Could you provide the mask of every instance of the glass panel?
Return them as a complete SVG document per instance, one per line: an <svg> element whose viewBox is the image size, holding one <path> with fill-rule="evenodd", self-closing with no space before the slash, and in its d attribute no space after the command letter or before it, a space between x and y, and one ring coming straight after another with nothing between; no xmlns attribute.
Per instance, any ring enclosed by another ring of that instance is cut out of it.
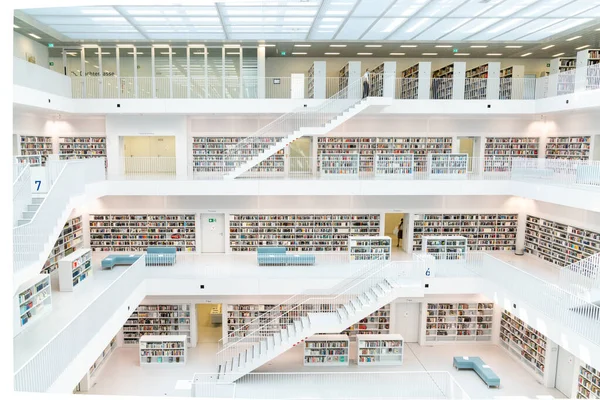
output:
<svg viewBox="0 0 600 400"><path fill-rule="evenodd" d="M86 98L99 98L100 96L99 90L100 84L100 77L99 56L98 58L99 48L85 48L85 78Z"/></svg>
<svg viewBox="0 0 600 400"><path fill-rule="evenodd" d="M257 80L258 76L257 57L257 48L244 48L242 53L243 57L242 64L242 74L243 92L242 96L245 98L258 98L258 84Z"/></svg>
<svg viewBox="0 0 600 400"><path fill-rule="evenodd" d="M188 84L187 79L187 48L172 48L172 65L173 87L173 98L187 98L187 88Z"/></svg>
<svg viewBox="0 0 600 400"><path fill-rule="evenodd" d="M54 47L56 48L49 48L49 69L53 71L64 75L65 73L63 62L63 58L62 55L63 49Z"/></svg>
<svg viewBox="0 0 600 400"><path fill-rule="evenodd" d="M207 98L206 94L208 85L204 86L206 82L205 77L205 66L206 48L190 48L190 60L191 82L191 98Z"/></svg>
<svg viewBox="0 0 600 400"><path fill-rule="evenodd" d="M219 47L217 48L207 48L207 71L209 80L208 85L208 98L223 98L223 79L222 81L223 74L222 61L223 47Z"/></svg>
<svg viewBox="0 0 600 400"><path fill-rule="evenodd" d="M225 75L225 98L239 98L240 96L239 86L241 73L240 68L240 62L241 48L225 48L225 63L224 67Z"/></svg>
<svg viewBox="0 0 600 400"><path fill-rule="evenodd" d="M62 58L63 51L66 55L66 75L72 78L72 94L74 98L84 98L84 84L85 78L81 69L81 49L65 49L61 51L60 59L62 64L63 56Z"/></svg>
<svg viewBox="0 0 600 400"><path fill-rule="evenodd" d="M119 86L120 98L135 98L134 67L134 56L133 54L135 49L131 48L118 48L119 58L120 77L118 85Z"/></svg>
<svg viewBox="0 0 600 400"><path fill-rule="evenodd" d="M310 137L302 137L290 143L290 150L289 169L291 174L298 173L309 173L312 169L311 156L312 146Z"/></svg>
<svg viewBox="0 0 600 400"><path fill-rule="evenodd" d="M138 98L152 98L152 70L151 47L142 47L144 48L137 47L136 51L137 55L137 61L138 91Z"/></svg>
<svg viewBox="0 0 600 400"><path fill-rule="evenodd" d="M103 69L102 73L103 97L106 98L118 98L118 86L116 74L116 48L106 48L101 48L102 68Z"/></svg>
<svg viewBox="0 0 600 400"><path fill-rule="evenodd" d="M170 98L169 61L169 56L170 48L154 48L155 56L155 72L156 76L155 80L156 84L156 98Z"/></svg>

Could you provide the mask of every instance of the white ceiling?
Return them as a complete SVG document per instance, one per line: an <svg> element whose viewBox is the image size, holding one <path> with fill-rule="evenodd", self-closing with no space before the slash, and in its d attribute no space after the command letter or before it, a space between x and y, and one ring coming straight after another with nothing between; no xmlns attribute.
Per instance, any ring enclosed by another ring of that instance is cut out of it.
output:
<svg viewBox="0 0 600 400"><path fill-rule="evenodd" d="M58 40L67 41L133 40L150 41L164 40L181 41L237 40L318 41L447 41L534 42L568 33L578 28L600 25L600 0L305 0L241 2L214 2L208 6L128 6L60 7L19 10L19 15L38 28L55 32Z"/></svg>

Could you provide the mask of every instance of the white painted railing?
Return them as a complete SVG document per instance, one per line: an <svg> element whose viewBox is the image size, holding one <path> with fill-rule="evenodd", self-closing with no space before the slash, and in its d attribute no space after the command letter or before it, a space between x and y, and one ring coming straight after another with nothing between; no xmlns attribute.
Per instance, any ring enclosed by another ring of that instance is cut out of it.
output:
<svg viewBox="0 0 600 400"><path fill-rule="evenodd" d="M201 373L195 374L192 380L192 397L234 399L269 399L288 400L311 399L381 399L392 399L396 400L411 399L449 399L466 400L470 398L466 392L456 381L448 371L363 371L359 372L302 372L250 373L230 384L216 383L213 374Z"/></svg>
<svg viewBox="0 0 600 400"><path fill-rule="evenodd" d="M21 219L23 212L27 210L27 206L31 204L32 199L31 184L31 172L28 164L14 164L13 167L15 171L20 171L19 175L14 179L13 186L13 226L16 226L17 222Z"/></svg>
<svg viewBox="0 0 600 400"><path fill-rule="evenodd" d="M600 252L578 262L566 266L560 270L559 277L559 284L563 289L592 301L600 301ZM593 296L596 294L597 299L589 298L590 295ZM582 238L583 242L587 239Z"/></svg>
<svg viewBox="0 0 600 400"><path fill-rule="evenodd" d="M120 170L122 175L135 179L144 179L150 177L154 179L160 178L169 179L176 175L176 157L124 157L120 159Z"/></svg>
<svg viewBox="0 0 600 400"><path fill-rule="evenodd" d="M39 351L28 361L16 371L14 375L16 391L38 392L46 392L56 380L85 347L93 340L96 333L100 331L104 325L119 309L142 281L145 261L143 255L138 261L128 268L113 282L88 306L83 310L67 325L57 334L48 340L48 344Z"/></svg>
<svg viewBox="0 0 600 400"><path fill-rule="evenodd" d="M41 264L47 255L42 252L54 243L55 237L51 237L52 233L56 231L58 225L62 226L65 221L61 221L72 198L84 193L86 184L103 180L105 176L104 158L75 161L66 161L48 162L46 167L48 180L49 190L33 218L29 223L13 228L13 269L15 273L37 262Z"/></svg>

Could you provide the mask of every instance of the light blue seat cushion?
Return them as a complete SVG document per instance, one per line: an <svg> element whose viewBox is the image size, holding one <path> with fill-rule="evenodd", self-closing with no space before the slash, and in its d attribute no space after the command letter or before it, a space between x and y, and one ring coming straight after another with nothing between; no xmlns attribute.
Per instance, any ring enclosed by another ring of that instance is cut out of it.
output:
<svg viewBox="0 0 600 400"><path fill-rule="evenodd" d="M487 365L483 361L480 357L464 357L460 356L458 357L453 357L453 366L460 370L461 369L471 369L476 372L481 379L489 386L499 387L500 383L500 379L494 371Z"/></svg>
<svg viewBox="0 0 600 400"><path fill-rule="evenodd" d="M176 251L177 253L176 247L154 246L148 246L147 249L147 254L176 254Z"/></svg>
<svg viewBox="0 0 600 400"><path fill-rule="evenodd" d="M257 254L258 265L314 265L316 257L312 254Z"/></svg>
<svg viewBox="0 0 600 400"><path fill-rule="evenodd" d="M116 265L131 265L142 256L138 254L111 254L104 258L101 263L101 269L112 269Z"/></svg>
<svg viewBox="0 0 600 400"><path fill-rule="evenodd" d="M286 254L286 247L258 247L257 249L257 253L260 254Z"/></svg>
<svg viewBox="0 0 600 400"><path fill-rule="evenodd" d="M146 259L146 265L171 265L175 264L176 260L176 247L149 246L148 246L147 250Z"/></svg>

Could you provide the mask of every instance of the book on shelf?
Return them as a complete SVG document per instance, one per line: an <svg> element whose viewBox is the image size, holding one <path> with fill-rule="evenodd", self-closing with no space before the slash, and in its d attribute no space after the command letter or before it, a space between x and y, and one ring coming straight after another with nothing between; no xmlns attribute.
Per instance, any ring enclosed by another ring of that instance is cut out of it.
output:
<svg viewBox="0 0 600 400"><path fill-rule="evenodd" d="M488 302L468 303L427 303L425 334L425 342L431 342L464 341L491 341L492 333L494 305Z"/></svg>
<svg viewBox="0 0 600 400"><path fill-rule="evenodd" d="M48 156L53 153L53 148L52 137L40 136L20 136L20 156L26 156L39 155L41 158L42 165L45 165Z"/></svg>
<svg viewBox="0 0 600 400"><path fill-rule="evenodd" d="M82 248L59 260L59 271L58 275L59 281L59 287L60 291L71 291L87 278L93 274L92 261L92 250L88 248Z"/></svg>
<svg viewBox="0 0 600 400"><path fill-rule="evenodd" d="M15 314L17 321L14 328L17 332L35 321L39 320L43 315L50 311L52 304L52 296L50 279L50 275L46 274L39 274L24 283L20 286L14 299Z"/></svg>
<svg viewBox="0 0 600 400"><path fill-rule="evenodd" d="M547 341L547 337L507 311L503 310L501 317L500 334L500 341L504 348L512 355L523 363L529 370L542 377L544 376L546 359Z"/></svg>
<svg viewBox="0 0 600 400"><path fill-rule="evenodd" d="M59 137L59 157L61 160L80 159L102 157L106 157L106 137Z"/></svg>
<svg viewBox="0 0 600 400"><path fill-rule="evenodd" d="M45 263L42 269L42 273L52 273L58 270L58 264L59 260L80 249L83 244L83 234L82 217L78 216L70 219L66 222Z"/></svg>
<svg viewBox="0 0 600 400"><path fill-rule="evenodd" d="M317 335L305 340L304 351L304 366L345 366L349 364L349 338L345 335Z"/></svg>
<svg viewBox="0 0 600 400"><path fill-rule="evenodd" d="M187 358L187 348L186 344L187 340L187 335L162 336L158 335L147 335L139 339L140 365L154 365L158 364L167 365L185 365Z"/></svg>
<svg viewBox="0 0 600 400"><path fill-rule="evenodd" d="M572 136L570 137L548 137L547 139L545 155L546 159L556 159L579 160L586 161L584 160L589 160L590 156L591 142L591 136Z"/></svg>
<svg viewBox="0 0 600 400"><path fill-rule="evenodd" d="M390 333L391 319L391 311L390 304L388 304L375 311L355 324L352 325L343 331L342 333L353 339L358 335L384 335Z"/></svg>
<svg viewBox="0 0 600 400"><path fill-rule="evenodd" d="M147 335L164 335L168 336L177 335L185 335L188 347L192 345L191 341L192 337L192 317L191 304L182 303L184 304L162 304L140 305L135 310L128 319L123 326L123 337L125 345L138 345L139 339Z"/></svg>

